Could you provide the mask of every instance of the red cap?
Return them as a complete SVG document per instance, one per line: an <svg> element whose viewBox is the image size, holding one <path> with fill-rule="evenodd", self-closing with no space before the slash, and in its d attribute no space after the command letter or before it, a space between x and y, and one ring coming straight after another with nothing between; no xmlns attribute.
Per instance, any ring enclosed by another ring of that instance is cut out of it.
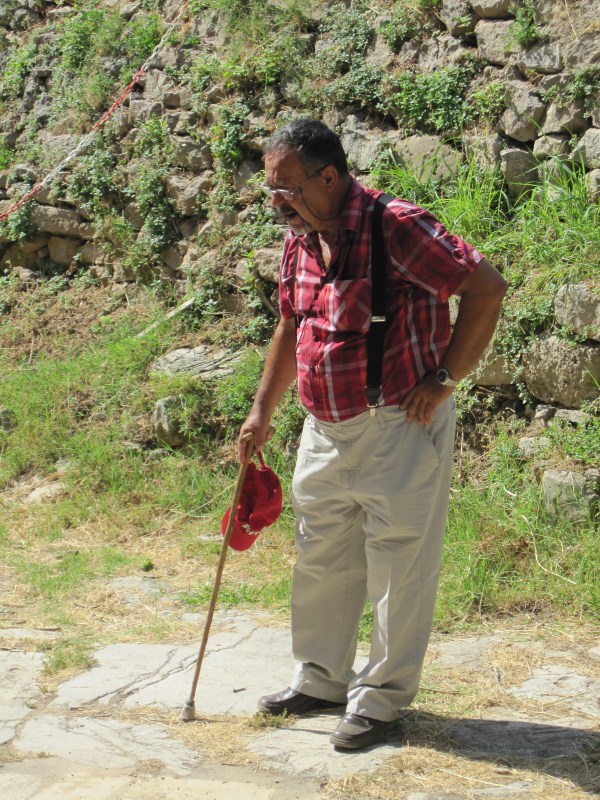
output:
<svg viewBox="0 0 600 800"><path fill-rule="evenodd" d="M261 454L258 454L260 468L259 470L251 460L248 465L233 527L230 543L231 548L240 551L248 549L258 537L258 532L276 521L282 510L282 492L279 480L273 471L265 465ZM221 521L221 534L225 534L230 517L231 509L227 509Z"/></svg>

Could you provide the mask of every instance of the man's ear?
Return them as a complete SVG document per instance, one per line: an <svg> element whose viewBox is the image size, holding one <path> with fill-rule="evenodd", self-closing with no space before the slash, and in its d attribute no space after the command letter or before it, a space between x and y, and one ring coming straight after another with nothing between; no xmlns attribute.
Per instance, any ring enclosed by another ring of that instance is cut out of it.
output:
<svg viewBox="0 0 600 800"><path fill-rule="evenodd" d="M340 177L339 173L335 166L331 165L327 165L327 166L323 168L320 174L322 180L325 186L329 190L334 189L339 181Z"/></svg>

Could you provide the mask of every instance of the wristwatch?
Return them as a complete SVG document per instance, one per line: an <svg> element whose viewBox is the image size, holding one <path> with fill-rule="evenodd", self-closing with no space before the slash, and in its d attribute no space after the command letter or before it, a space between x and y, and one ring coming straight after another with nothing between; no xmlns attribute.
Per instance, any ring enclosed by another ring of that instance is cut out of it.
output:
<svg viewBox="0 0 600 800"><path fill-rule="evenodd" d="M460 381L453 380L450 375L447 369L442 367L437 370L436 375L437 380L441 385L453 388L457 387Z"/></svg>

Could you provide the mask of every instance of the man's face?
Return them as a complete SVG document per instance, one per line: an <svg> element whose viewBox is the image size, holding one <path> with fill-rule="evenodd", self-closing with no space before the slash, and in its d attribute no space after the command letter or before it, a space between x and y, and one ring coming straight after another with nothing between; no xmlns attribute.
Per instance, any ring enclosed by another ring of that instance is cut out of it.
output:
<svg viewBox="0 0 600 800"><path fill-rule="evenodd" d="M321 186L320 171L308 174L298 155L293 151L274 152L267 154L265 161L265 170L266 184L273 190L280 189L287 190L289 194L283 197L275 191L271 196L272 205L290 226L295 235L302 235L319 226L319 219L311 213L327 216L323 212L328 199Z"/></svg>

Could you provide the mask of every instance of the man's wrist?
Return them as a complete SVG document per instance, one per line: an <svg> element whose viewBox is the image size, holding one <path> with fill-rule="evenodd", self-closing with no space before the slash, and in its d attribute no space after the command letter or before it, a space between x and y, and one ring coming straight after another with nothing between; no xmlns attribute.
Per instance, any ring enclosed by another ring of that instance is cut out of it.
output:
<svg viewBox="0 0 600 800"><path fill-rule="evenodd" d="M441 385L447 388L453 389L457 387L460 381L454 379L446 367L440 367L434 373L437 381Z"/></svg>

